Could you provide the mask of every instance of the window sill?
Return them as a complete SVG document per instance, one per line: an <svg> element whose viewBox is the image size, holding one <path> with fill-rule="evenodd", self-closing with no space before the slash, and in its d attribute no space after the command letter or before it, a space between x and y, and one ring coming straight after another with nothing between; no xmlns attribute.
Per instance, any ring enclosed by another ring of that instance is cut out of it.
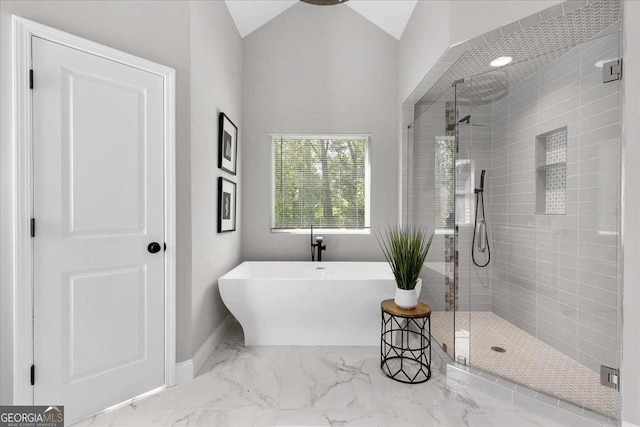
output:
<svg viewBox="0 0 640 427"><path fill-rule="evenodd" d="M440 235L453 234L454 232L454 230L452 229L448 229L438 228L434 230L434 234L436 235Z"/></svg>
<svg viewBox="0 0 640 427"><path fill-rule="evenodd" d="M335 235L339 234L352 235L367 235L371 234L371 230L368 228L366 229L314 229L314 235ZM299 229L271 229L271 233L286 234L310 234L310 228L301 228Z"/></svg>
<svg viewBox="0 0 640 427"><path fill-rule="evenodd" d="M434 229L434 234L439 235L453 234L454 233L454 229L453 228L449 229L439 228ZM469 223L459 223L457 227L465 229L467 228L471 228L473 224Z"/></svg>

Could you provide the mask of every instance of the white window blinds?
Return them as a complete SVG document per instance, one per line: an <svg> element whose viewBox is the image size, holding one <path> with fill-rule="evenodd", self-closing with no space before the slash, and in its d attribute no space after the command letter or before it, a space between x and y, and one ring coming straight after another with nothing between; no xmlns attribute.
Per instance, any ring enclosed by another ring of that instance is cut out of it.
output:
<svg viewBox="0 0 640 427"><path fill-rule="evenodd" d="M451 136L438 136L435 141L435 183L435 225L436 229L445 230L453 230L455 223L455 137Z"/></svg>
<svg viewBox="0 0 640 427"><path fill-rule="evenodd" d="M435 155L435 224L436 230L451 232L456 225L469 224L471 220L473 201L473 184L471 163L469 159L456 159L455 137L451 136L436 136Z"/></svg>
<svg viewBox="0 0 640 427"><path fill-rule="evenodd" d="M272 229L309 228L312 224L315 228L346 229L362 229L369 228L369 137L360 135L333 136L309 135L300 136L272 135L273 152L272 201Z"/></svg>

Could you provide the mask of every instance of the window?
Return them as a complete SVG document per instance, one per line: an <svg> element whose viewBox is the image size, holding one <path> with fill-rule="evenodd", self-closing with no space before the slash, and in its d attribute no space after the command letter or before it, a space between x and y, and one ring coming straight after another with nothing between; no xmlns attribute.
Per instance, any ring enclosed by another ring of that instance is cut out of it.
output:
<svg viewBox="0 0 640 427"><path fill-rule="evenodd" d="M455 186L455 138L450 136L443 136L441 137L436 137L435 156L435 223L436 229L453 229L455 224L454 216L455 208L454 202Z"/></svg>
<svg viewBox="0 0 640 427"><path fill-rule="evenodd" d="M455 136L437 136L435 142L435 226L436 232L452 232L457 221L457 225L470 224L472 212L472 194L473 196L471 162L467 159L456 159L455 144Z"/></svg>
<svg viewBox="0 0 640 427"><path fill-rule="evenodd" d="M456 216L458 225L466 225L471 224L474 192L473 185L473 171L471 165L471 161L468 159L458 159L456 162Z"/></svg>
<svg viewBox="0 0 640 427"><path fill-rule="evenodd" d="M369 137L364 135L272 135L272 230L306 229L313 225L314 228L335 229L368 230L370 226L370 190Z"/></svg>

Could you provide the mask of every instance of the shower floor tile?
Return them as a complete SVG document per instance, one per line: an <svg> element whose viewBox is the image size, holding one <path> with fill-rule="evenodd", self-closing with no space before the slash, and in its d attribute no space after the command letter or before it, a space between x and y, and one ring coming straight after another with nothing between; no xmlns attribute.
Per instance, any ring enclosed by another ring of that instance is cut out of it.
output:
<svg viewBox="0 0 640 427"><path fill-rule="evenodd" d="M458 312L456 319L456 359L460 356L466 357L470 366L479 368L555 397L614 417L618 417L618 392L601 385L599 375L557 350L502 318L491 312ZM432 335L439 344L446 343L451 349L453 332L453 312L432 312ZM507 351L502 353L491 350L492 345L501 347Z"/></svg>

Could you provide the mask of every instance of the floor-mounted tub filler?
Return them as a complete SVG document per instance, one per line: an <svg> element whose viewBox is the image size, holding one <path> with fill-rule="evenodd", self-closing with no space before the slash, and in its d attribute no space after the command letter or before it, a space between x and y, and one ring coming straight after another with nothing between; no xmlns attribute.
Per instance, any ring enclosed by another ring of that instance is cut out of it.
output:
<svg viewBox="0 0 640 427"><path fill-rule="evenodd" d="M380 346L380 302L395 296L396 283L387 262L244 262L219 279L219 288L224 303L243 328L246 345L324 345L347 346Z"/></svg>

